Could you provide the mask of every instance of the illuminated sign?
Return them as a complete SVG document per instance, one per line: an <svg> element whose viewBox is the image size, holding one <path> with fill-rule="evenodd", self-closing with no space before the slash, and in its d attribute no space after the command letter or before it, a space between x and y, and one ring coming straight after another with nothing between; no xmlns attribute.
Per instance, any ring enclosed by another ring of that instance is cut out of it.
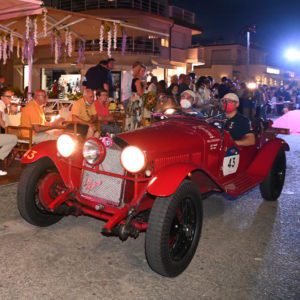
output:
<svg viewBox="0 0 300 300"><path fill-rule="evenodd" d="M280 70L278 69L273 68L269 67L266 68L266 73L270 74L274 74L279 75L280 74Z"/></svg>

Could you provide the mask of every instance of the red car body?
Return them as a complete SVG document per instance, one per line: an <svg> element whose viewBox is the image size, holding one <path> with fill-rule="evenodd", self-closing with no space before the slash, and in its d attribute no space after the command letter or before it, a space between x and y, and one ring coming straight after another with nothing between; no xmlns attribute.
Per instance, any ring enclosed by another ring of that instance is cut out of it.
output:
<svg viewBox="0 0 300 300"><path fill-rule="evenodd" d="M144 215L151 210L157 197L162 198L172 196L183 182L187 180L195 184L202 195L212 192L225 193L234 197L238 196L260 184L265 180L269 173L279 152L290 150L285 141L266 131L256 135L256 145L247 147L238 147L228 132L197 118L180 116L173 116L168 119L157 122L148 127L120 134L115 137L113 146L108 148L101 164L93 166L88 164L84 159L82 153L82 144L78 144L76 151L68 158L61 157L58 153L55 140L38 144L28 151L22 159L22 164L33 164L42 159L50 160L59 174L46 177L39 187L39 194L43 207L49 212L79 215L84 214L106 221L102 233L119 235L122 239L126 239L128 235L135 236L142 231L146 231L149 225L148 220ZM129 145L138 147L145 153L146 164L142 171L136 174L131 174L124 169L120 161L120 154L123 148ZM62 180L61 192L51 196L50 187L58 180ZM65 210L60 211L63 205Z"/></svg>

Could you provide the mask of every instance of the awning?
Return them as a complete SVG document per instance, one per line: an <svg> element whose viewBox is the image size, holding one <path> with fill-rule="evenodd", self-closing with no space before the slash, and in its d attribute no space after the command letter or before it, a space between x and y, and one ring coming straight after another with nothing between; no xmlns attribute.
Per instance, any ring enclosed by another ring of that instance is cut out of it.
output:
<svg viewBox="0 0 300 300"><path fill-rule="evenodd" d="M167 69L176 69L178 67L184 67L186 66L185 63L181 62L174 61L166 59L163 59L158 57L156 58L151 58L151 64L154 66Z"/></svg>
<svg viewBox="0 0 300 300"><path fill-rule="evenodd" d="M38 0L1 0L0 3L0 20L7 20L9 19L21 17L29 15L36 15L40 14L44 11L43 10L42 6L43 2Z"/></svg>

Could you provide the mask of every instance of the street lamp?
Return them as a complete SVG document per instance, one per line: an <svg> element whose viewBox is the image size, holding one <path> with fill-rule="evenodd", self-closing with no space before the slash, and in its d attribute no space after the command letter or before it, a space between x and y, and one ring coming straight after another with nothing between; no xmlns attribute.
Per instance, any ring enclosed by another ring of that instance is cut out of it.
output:
<svg viewBox="0 0 300 300"><path fill-rule="evenodd" d="M256 33L256 25L253 25L253 24L245 27L243 32L246 33L247 43L247 70L246 68L247 75L247 79L249 79L250 75L250 33Z"/></svg>
<svg viewBox="0 0 300 300"><path fill-rule="evenodd" d="M294 48L291 48L286 51L285 56L288 59L286 60L293 61L300 61L300 50L298 50Z"/></svg>

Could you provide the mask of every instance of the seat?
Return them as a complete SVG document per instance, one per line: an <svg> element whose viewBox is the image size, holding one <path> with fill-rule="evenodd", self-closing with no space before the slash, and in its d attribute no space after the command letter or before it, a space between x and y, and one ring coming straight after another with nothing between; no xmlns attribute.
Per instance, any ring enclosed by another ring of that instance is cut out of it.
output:
<svg viewBox="0 0 300 300"><path fill-rule="evenodd" d="M124 112L115 111L110 113L112 114L115 124L116 124L121 127L121 132L124 132L125 131L125 127L126 115Z"/></svg>
<svg viewBox="0 0 300 300"><path fill-rule="evenodd" d="M23 155L26 151L32 147L33 129L32 127L16 126L7 126L5 131L6 131L7 134L14 134L17 136L18 140L18 142L14 149L14 150L17 156L17 154ZM28 131L28 137L24 137L22 134L22 131Z"/></svg>

